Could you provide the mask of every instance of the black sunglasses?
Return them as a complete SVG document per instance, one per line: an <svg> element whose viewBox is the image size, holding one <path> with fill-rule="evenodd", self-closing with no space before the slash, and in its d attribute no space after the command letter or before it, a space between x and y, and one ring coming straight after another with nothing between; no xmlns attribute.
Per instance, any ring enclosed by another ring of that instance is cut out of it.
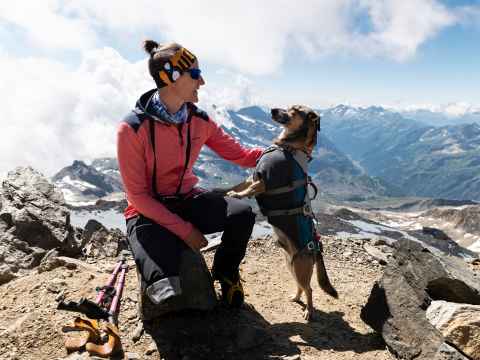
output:
<svg viewBox="0 0 480 360"><path fill-rule="evenodd" d="M191 78L195 80L199 80L201 75L201 70L197 68L190 68L192 69L188 69L184 71L189 73Z"/></svg>

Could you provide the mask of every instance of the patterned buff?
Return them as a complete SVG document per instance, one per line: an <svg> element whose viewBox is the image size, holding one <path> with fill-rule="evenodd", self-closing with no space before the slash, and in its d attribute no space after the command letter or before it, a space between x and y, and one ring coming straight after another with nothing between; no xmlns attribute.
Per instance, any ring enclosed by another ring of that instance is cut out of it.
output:
<svg viewBox="0 0 480 360"><path fill-rule="evenodd" d="M185 123L188 117L187 105L183 104L181 108L175 113L171 114L167 111L166 107L161 100L157 90L151 98L149 103L147 106L150 113L154 115L158 118L164 121L175 124L180 124Z"/></svg>
<svg viewBox="0 0 480 360"><path fill-rule="evenodd" d="M182 47L171 57L169 61L165 63L163 69L158 72L159 77L157 85L159 88L162 87L167 86L174 82L182 75L185 70L189 69L196 59L195 55L185 48Z"/></svg>

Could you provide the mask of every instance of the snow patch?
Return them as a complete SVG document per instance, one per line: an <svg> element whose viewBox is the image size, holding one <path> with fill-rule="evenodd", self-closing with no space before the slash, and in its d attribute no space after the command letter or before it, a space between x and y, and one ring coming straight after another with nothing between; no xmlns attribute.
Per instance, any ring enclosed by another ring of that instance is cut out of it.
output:
<svg viewBox="0 0 480 360"><path fill-rule="evenodd" d="M60 180L60 183L63 183L79 189L83 191L89 188L90 189L96 189L97 187L87 182L71 178L70 175L66 176Z"/></svg>

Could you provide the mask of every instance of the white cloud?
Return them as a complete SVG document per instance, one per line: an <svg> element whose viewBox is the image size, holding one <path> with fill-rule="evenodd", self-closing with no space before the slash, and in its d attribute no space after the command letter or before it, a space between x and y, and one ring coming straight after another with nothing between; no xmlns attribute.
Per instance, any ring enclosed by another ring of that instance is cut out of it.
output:
<svg viewBox="0 0 480 360"><path fill-rule="evenodd" d="M116 130L118 122L134 104L136 98L142 90L147 89L153 85L146 74L146 62L130 64L111 48L89 52L79 68L73 72L60 63L51 60L32 58L18 60L4 56L0 58L0 94L2 94L2 128L0 146L0 153L4 155L0 164L0 172L5 172L17 166L31 165L49 175L76 159L88 160L98 156L114 155Z"/></svg>
<svg viewBox="0 0 480 360"><path fill-rule="evenodd" d="M338 53L365 56L381 56L403 61L413 57L420 46L446 27L458 23L469 23L478 18L478 7L448 9L435 0L303 0L299 2L288 0L201 1L185 0L174 4L156 0L139 0L134 3L124 0L45 0L41 1L17 0L13 2L0 2L0 95L2 99L2 131L0 135L0 174L19 165L32 165L50 175L75 159L90 159L115 153L115 129L120 118L129 110L140 93L154 85L147 73L145 61L131 63L118 53L124 48L139 47L142 39L151 38L161 41L175 40L190 48L200 59L233 70L225 72L223 85L209 83L201 94L202 103L207 106L214 103L235 108L263 101L254 83L239 72L250 75L277 73L286 61L307 56L312 58ZM66 50L69 59L80 66L62 63ZM112 49L112 43L119 44L117 51Z"/></svg>
<svg viewBox="0 0 480 360"><path fill-rule="evenodd" d="M60 62L39 58L17 59L0 54L0 93L2 97L2 132L0 132L0 154L4 154L0 163L0 178L17 166L32 166L50 176L75 160L89 161L97 157L116 155L116 131L119 121L132 109L141 93L154 87L153 81L148 74L146 61L131 63L110 47L85 53L78 68L71 70ZM257 98L250 79L225 71L219 75L226 80L217 85L213 83L201 90L201 105L212 112L212 104L230 108L235 108L255 103Z"/></svg>
<svg viewBox="0 0 480 360"><path fill-rule="evenodd" d="M287 0L254 0L234 1L212 0L203 2L196 0L186 0L172 4L166 1L148 0L139 0L134 3L124 0L92 0L72 1L50 0L40 1L18 0L14 3L0 4L0 19L21 29L18 36L26 36L35 46L53 49L68 48L74 50L88 49L98 44L109 45L109 40L120 44L128 42L139 44L142 38L151 37L161 40L175 40L184 44L205 60L255 75L276 72L288 57L322 56L338 52L364 56L382 56L401 61L411 58L422 44L444 28L465 19L466 10L459 15L459 10L448 9L437 0L380 1L372 0L305 0L298 2ZM358 31L364 24L368 24L366 31Z"/></svg>
<svg viewBox="0 0 480 360"><path fill-rule="evenodd" d="M199 106L206 108L210 108L212 105L221 106L231 109L238 109L247 106L266 103L257 89L256 85L251 79L243 75L234 73L225 69L217 71L217 75L221 78L221 83L217 82L209 82L207 86L201 88L200 99Z"/></svg>
<svg viewBox="0 0 480 360"><path fill-rule="evenodd" d="M19 42L19 47L34 46L44 49L70 49L81 50L91 48L96 45L97 37L93 24L86 19L70 16L67 3L60 0L45 0L39 1L17 0L13 2L6 1L0 2L0 21L3 21L2 27L8 27L12 30L19 30L17 35L20 41L26 39L29 43Z"/></svg>
<svg viewBox="0 0 480 360"><path fill-rule="evenodd" d="M375 30L367 36L365 40L373 52L382 52L389 56L399 60L406 60L414 55L420 45L446 27L454 24L456 20L449 10L438 2L434 0L385 1L365 0L361 2L368 7L372 23Z"/></svg>

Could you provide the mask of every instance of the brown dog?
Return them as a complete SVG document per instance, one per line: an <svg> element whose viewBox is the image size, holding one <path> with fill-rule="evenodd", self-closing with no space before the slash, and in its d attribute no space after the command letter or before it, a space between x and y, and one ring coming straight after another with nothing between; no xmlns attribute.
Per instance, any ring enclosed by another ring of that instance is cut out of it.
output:
<svg viewBox="0 0 480 360"><path fill-rule="evenodd" d="M312 110L306 106L294 105L287 110L279 109L271 109L272 119L283 126L283 130L272 146L267 149L257 163L254 174L244 182L233 187L226 195L239 198L255 196L261 210L272 226L279 245L285 250L287 266L292 274L297 284L297 294L291 298L298 303L304 291L307 302L304 314L305 319L311 319L314 310L312 298L312 290L310 285L314 264L316 264L318 282L320 287L331 296L337 298L338 294L331 284L326 271L323 259L321 244L316 235L308 192L309 178L307 172L307 164L311 159L312 152L317 142L317 133L320 127L320 117Z"/></svg>

